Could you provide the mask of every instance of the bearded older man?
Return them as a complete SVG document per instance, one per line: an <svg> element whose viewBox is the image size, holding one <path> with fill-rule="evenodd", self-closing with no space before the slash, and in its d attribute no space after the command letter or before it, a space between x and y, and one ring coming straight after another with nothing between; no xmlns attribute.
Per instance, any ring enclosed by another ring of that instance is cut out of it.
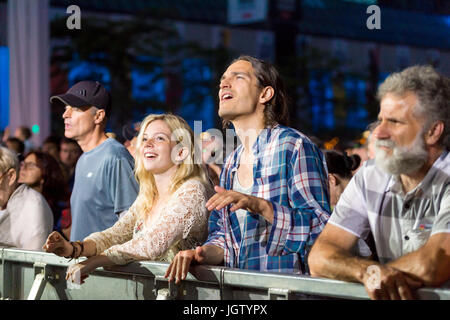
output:
<svg viewBox="0 0 450 320"><path fill-rule="evenodd" d="M422 286L441 286L450 278L450 157L448 153L450 142L450 79L435 72L433 68L425 66L414 66L389 76L379 88L380 109L377 126L374 131L376 159L365 163L351 181L338 202L328 223L314 245L308 259L311 275L363 283L371 299L413 299L414 290ZM379 262L353 256L352 249L360 238L365 238L369 232L373 233Z"/></svg>

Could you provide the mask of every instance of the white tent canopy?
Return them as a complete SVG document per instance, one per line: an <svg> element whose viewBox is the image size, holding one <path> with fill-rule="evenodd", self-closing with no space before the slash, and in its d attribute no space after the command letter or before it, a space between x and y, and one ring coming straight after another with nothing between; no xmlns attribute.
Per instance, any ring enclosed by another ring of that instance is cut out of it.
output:
<svg viewBox="0 0 450 320"><path fill-rule="evenodd" d="M38 133L33 134L33 143L38 147L50 132L50 119L49 90L50 75L49 66L49 37L48 0L31 1L27 0L8 0L8 43L10 59L10 117L9 126L12 132L21 125L25 125L31 128L37 124L40 129Z"/></svg>

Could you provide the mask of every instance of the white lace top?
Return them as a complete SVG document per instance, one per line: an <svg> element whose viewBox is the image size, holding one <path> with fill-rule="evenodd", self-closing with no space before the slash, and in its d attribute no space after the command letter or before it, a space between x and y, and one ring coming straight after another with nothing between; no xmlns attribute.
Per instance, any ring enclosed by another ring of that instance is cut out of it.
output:
<svg viewBox="0 0 450 320"><path fill-rule="evenodd" d="M112 227L101 232L96 232L85 238L94 241L96 245L97 255L103 252L107 256L116 264L123 264L139 260L154 260L171 262L178 251L194 248L199 245L203 244L207 237L207 225L209 213L204 205L212 194L212 189L196 179L191 179L182 184L174 193L169 200L161 209L162 211L150 226L145 225L144 220L140 219L133 205Z"/></svg>

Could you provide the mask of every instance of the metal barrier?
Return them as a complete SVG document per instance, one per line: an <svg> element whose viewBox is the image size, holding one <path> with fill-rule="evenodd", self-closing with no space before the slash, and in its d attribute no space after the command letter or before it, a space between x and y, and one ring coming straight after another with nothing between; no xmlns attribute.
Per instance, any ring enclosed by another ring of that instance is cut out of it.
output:
<svg viewBox="0 0 450 320"><path fill-rule="evenodd" d="M164 277L168 264L161 262L144 262L98 269L92 273L80 289L69 289L65 280L66 269L73 261L69 263L67 259L58 257L56 255L42 252L2 248L0 252L0 299L73 299L88 300L92 299L109 300L176 299L204 300L235 299L241 300L266 299L368 299L365 289L361 284L304 276L274 273L256 272L221 267L197 266L179 286L168 282ZM450 299L450 289L436 288L422 288L417 291L418 299Z"/></svg>

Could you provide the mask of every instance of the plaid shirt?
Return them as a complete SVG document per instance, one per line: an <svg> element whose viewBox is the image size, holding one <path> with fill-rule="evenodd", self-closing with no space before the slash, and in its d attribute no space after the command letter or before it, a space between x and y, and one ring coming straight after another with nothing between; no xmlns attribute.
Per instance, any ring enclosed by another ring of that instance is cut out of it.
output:
<svg viewBox="0 0 450 320"><path fill-rule="evenodd" d="M321 152L306 136L292 128L277 125L273 128L262 130L252 148L255 158L253 169L254 181L251 194L256 197L264 198L272 203L274 211L274 219L272 225L259 214L247 212L242 235L235 212L229 212L231 204L219 211L213 210L209 220L209 235L206 244L219 246L224 249L224 262L227 267L273 272L296 273L307 273L306 257L309 249L324 227L330 215L326 162ZM228 156L221 174L220 185L228 190L232 189L234 176L237 171L243 146L241 145Z"/></svg>

